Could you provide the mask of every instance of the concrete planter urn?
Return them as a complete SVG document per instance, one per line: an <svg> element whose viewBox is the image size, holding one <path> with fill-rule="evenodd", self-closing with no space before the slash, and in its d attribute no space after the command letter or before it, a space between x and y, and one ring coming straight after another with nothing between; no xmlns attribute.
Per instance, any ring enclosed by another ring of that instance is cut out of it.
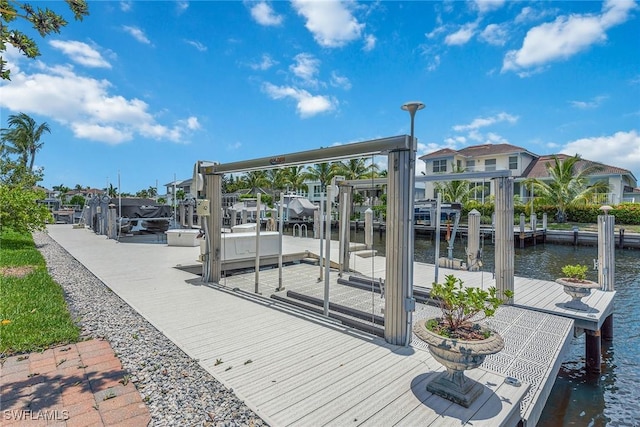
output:
<svg viewBox="0 0 640 427"><path fill-rule="evenodd" d="M563 286L564 292L568 294L573 299L563 305L567 308L584 311L588 311L590 308L587 304L581 301L582 298L590 295L592 289L599 289L600 285L596 282L585 280L578 281L568 278L558 278L555 282Z"/></svg>
<svg viewBox="0 0 640 427"><path fill-rule="evenodd" d="M428 391L468 408L483 391L483 385L466 377L463 371L476 368L484 362L486 356L498 352L504 348L504 341L498 333L478 324L481 319L492 317L505 298L512 298L514 292L507 290L499 294L495 286L485 290L475 287L465 287L462 280L452 275L446 275L444 283L433 283L430 294L432 298L437 299L442 313L441 317L418 321L414 324L413 333L426 343L432 356L446 368L446 372L441 373L432 381L427 384Z"/></svg>
<svg viewBox="0 0 640 427"><path fill-rule="evenodd" d="M586 279L587 266L579 265L567 265L562 268L562 272L566 277L556 279L556 283L562 285L565 293L567 293L573 299L563 305L567 308L584 311L588 311L590 307L580 300L590 294L592 289L596 289L600 288L600 284Z"/></svg>
<svg viewBox="0 0 640 427"><path fill-rule="evenodd" d="M437 334L428 329L426 325L430 320L420 320L414 324L413 331L418 337L426 343L432 356L447 369L426 385L428 391L468 408L483 392L484 386L464 375L464 371L479 367L484 361L486 356L497 353L504 348L504 342L502 338L497 332L491 331L478 325L474 325L480 332L489 337L479 340L466 340L445 337Z"/></svg>

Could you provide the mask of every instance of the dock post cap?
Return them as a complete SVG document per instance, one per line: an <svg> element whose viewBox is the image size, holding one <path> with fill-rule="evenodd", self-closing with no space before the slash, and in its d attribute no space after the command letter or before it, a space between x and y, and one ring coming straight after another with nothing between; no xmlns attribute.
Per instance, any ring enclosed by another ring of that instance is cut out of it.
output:
<svg viewBox="0 0 640 427"><path fill-rule="evenodd" d="M599 208L599 209L603 211L606 214L604 215L608 215L609 211L613 209L614 208L608 205L604 205Z"/></svg>

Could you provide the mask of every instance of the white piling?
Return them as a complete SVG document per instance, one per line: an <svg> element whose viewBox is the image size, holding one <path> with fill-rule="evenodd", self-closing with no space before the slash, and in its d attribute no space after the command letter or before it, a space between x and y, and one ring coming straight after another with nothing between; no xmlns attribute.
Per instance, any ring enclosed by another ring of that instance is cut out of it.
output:
<svg viewBox="0 0 640 427"><path fill-rule="evenodd" d="M604 215L598 215L598 281L603 291L613 291L615 288L615 234L614 230L615 220L615 216L607 214L612 208L609 206L602 206L600 209L604 211Z"/></svg>
<svg viewBox="0 0 640 427"><path fill-rule="evenodd" d="M365 236L365 244L367 250L371 250L373 247L373 212L369 207L365 212L365 228L364 232Z"/></svg>
<svg viewBox="0 0 640 427"><path fill-rule="evenodd" d="M468 271L478 271L480 266L479 263L480 237L480 222L481 216L480 212L474 209L468 213L468 236L467 259Z"/></svg>

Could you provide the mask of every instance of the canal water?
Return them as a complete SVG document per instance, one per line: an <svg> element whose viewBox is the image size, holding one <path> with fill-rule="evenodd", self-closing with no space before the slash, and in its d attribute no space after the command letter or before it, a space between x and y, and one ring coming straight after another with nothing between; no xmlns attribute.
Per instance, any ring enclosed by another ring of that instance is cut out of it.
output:
<svg viewBox="0 0 640 427"><path fill-rule="evenodd" d="M603 361L602 372L598 375L589 374L585 371L584 348L584 335L573 339L563 363L538 425L546 427L573 426L640 426L640 250L616 250L615 288L617 292L614 310L614 341L610 344L603 344ZM597 257L597 247L577 247L562 245L539 245L515 250L515 275L553 281L561 275L561 267L567 264L581 264L591 266ZM417 235L415 241L415 261L434 263L435 245L429 236ZM487 238L483 246L483 269L492 275L494 261L494 247ZM380 256L385 254L384 234L374 233L374 246ZM464 259L464 241L457 240L454 246L453 257ZM352 242L364 242L363 230L351 234ZM447 256L447 242L441 242L440 256ZM590 269L588 278L597 282L597 271Z"/></svg>

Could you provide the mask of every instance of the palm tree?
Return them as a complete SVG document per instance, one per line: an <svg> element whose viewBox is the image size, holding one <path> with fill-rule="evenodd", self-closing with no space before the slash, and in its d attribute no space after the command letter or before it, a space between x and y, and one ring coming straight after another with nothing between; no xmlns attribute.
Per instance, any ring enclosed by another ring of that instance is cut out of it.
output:
<svg viewBox="0 0 640 427"><path fill-rule="evenodd" d="M62 184L55 186L52 187L53 190L58 192L61 203L66 203L66 197L67 193L71 190L70 188Z"/></svg>
<svg viewBox="0 0 640 427"><path fill-rule="evenodd" d="M327 185L336 174L334 164L327 163L314 164L313 166L307 166L303 175L305 179L315 181L319 181L321 186L321 191L325 190Z"/></svg>
<svg viewBox="0 0 640 427"><path fill-rule="evenodd" d="M553 156L553 162L546 163L546 169L552 181L543 181L539 179L531 179L526 182L531 184L543 201L557 207L556 221L561 222L566 222L566 211L568 207L588 204L595 194L609 191L609 184L601 180L589 186L589 176L603 169L603 165L584 161L577 153L575 156L562 159L557 156Z"/></svg>
<svg viewBox="0 0 640 427"><path fill-rule="evenodd" d="M117 196L117 187L114 187L113 184L109 184L109 187L104 190L107 191L107 195L112 198L118 197Z"/></svg>
<svg viewBox="0 0 640 427"><path fill-rule="evenodd" d="M241 180L240 188L250 189L252 193L257 192L262 187L269 186L269 181L264 170L248 171Z"/></svg>
<svg viewBox="0 0 640 427"><path fill-rule="evenodd" d="M8 119L9 127L1 130L2 144L2 148L6 153L18 155L23 166L28 166L29 170L33 170L36 152L41 149L44 144L40 140L44 132L50 133L50 128L46 122L38 125L34 119L24 113L20 113L16 115L10 115Z"/></svg>
<svg viewBox="0 0 640 427"><path fill-rule="evenodd" d="M273 190L280 189L284 189L286 185L285 180L285 170L281 169L270 169L265 171L265 176L268 182L269 188Z"/></svg>
<svg viewBox="0 0 640 427"><path fill-rule="evenodd" d="M290 188L295 191L301 190L307 188L305 182L306 178L305 177L304 166L291 166L284 169L284 182L285 186Z"/></svg>
<svg viewBox="0 0 640 427"><path fill-rule="evenodd" d="M470 194L474 192L474 188L470 186L470 182L466 180L451 180L453 181L437 182L434 185L435 189L442 195L442 201L449 203L457 202L462 203L466 202L469 198ZM458 167L454 164L452 164L452 169L453 173L464 173L465 168Z"/></svg>
<svg viewBox="0 0 640 427"><path fill-rule="evenodd" d="M149 186L147 190L146 189L149 198L153 198L157 196L157 188L154 186Z"/></svg>
<svg viewBox="0 0 640 427"><path fill-rule="evenodd" d="M377 166L373 163L367 165L368 159L359 158L357 159L352 159L345 161L335 163L334 165L335 174L343 176L348 180L355 180L374 177L377 171Z"/></svg>

